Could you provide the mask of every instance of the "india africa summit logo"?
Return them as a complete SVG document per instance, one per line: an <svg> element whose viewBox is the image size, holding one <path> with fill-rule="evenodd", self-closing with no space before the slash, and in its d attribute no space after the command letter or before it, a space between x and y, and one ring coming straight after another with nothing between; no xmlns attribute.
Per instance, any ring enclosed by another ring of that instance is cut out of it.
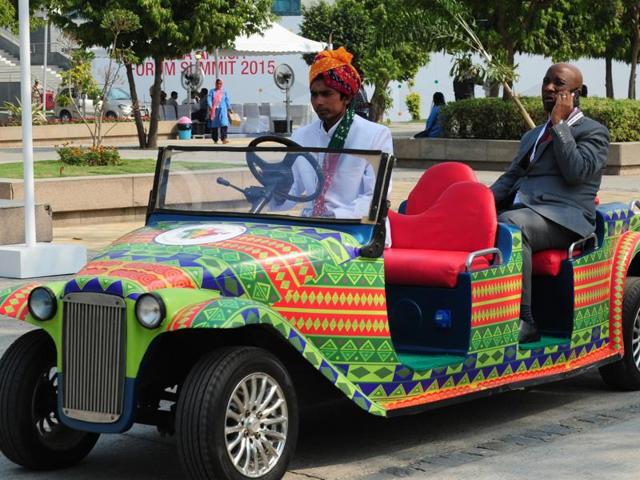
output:
<svg viewBox="0 0 640 480"><path fill-rule="evenodd" d="M200 224L177 228L162 233L155 237L154 242L167 245L197 245L221 242L238 236L242 234L246 231L246 227L239 225L235 225L211 223L212 224Z"/></svg>

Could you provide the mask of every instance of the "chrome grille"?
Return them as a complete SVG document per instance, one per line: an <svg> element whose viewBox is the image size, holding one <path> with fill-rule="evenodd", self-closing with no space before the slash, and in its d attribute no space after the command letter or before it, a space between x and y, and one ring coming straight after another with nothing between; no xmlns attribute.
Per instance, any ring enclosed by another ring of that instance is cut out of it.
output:
<svg viewBox="0 0 640 480"><path fill-rule="evenodd" d="M125 303L122 298L106 294L90 293L70 293L63 298L63 410L66 416L83 421L103 423L112 423L117 421L122 415L125 371L126 317Z"/></svg>

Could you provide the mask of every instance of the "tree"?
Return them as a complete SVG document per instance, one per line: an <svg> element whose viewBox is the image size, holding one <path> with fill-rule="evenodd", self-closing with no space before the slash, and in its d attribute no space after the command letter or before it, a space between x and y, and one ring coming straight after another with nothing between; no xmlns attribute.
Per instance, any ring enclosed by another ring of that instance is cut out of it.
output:
<svg viewBox="0 0 640 480"><path fill-rule="evenodd" d="M631 35L631 42L630 71L628 93L628 99L636 99L636 72L638 60L638 56L640 49L640 1L627 1L627 18L630 25Z"/></svg>
<svg viewBox="0 0 640 480"><path fill-rule="evenodd" d="M62 73L63 83L74 90L76 94L63 100L73 104L76 111L80 112L81 119L89 130L92 137L93 147L99 147L102 143L103 137L106 132L102 132L104 114L105 100L108 96L118 76L115 63L127 56L127 52L119 47L119 37L124 33L138 29L140 25L137 16L126 10L115 9L105 11L101 26L112 34L112 40L107 49L108 61L107 66L103 74L102 85L98 85L92 74L91 62L95 56L92 52L81 49L73 52L70 69ZM85 108L80 108L78 99L82 99L83 107L87 105L86 98L93 100L93 122L89 122L86 115Z"/></svg>
<svg viewBox="0 0 640 480"><path fill-rule="evenodd" d="M623 21L625 14L625 0L611 0L604 2L597 0L559 0L553 6L553 14L545 15L541 23L547 33L543 41L538 41L533 47L531 52L551 57L555 61L569 61L585 57L605 59L605 75L606 97L614 98L612 68L613 59L622 59L626 57L630 38L623 25Z"/></svg>
<svg viewBox="0 0 640 480"><path fill-rule="evenodd" d="M323 1L308 7L302 6L303 20L300 27L302 36L327 41L331 39L334 46L343 46L354 55L354 65L363 76L365 83L373 85L374 92L371 98L373 120L379 121L391 104L389 85L391 81L407 81L414 78L419 68L428 62L431 44L425 26L431 15L426 9L419 7L409 13L404 1L398 0L337 0L331 5ZM311 63L313 57L306 57L307 62Z"/></svg>
<svg viewBox="0 0 640 480"><path fill-rule="evenodd" d="M499 56L495 55L487 49L477 34L477 28L470 12L460 0L433 0L432 9L437 20L430 25L430 35L443 45L447 45L445 49L451 53L458 54L471 52L479 55L484 61L484 66L475 66L474 70L479 70L479 76L488 80L501 83L504 89L506 98L511 98L528 125L533 129L535 125L522 103L512 90L511 85L516 77L515 66L505 61Z"/></svg>
<svg viewBox="0 0 640 480"><path fill-rule="evenodd" d="M127 10L138 17L140 28L121 35L120 44L127 52L123 57L133 103L136 123L142 148L155 148L157 144L157 129L159 113L163 60L180 58L196 50L228 47L237 35L254 33L264 28L272 18L270 11L272 0L203 0L196 2L177 2L170 0L114 0L108 4L110 8ZM52 20L65 31L72 33L84 47L97 46L108 47L113 33L101 27L105 11L105 3L101 0L51 0L54 12L51 16ZM138 106L138 98L133 75L133 65L149 57L154 60L155 69L149 130L145 134ZM70 16L75 12L87 22L78 25L74 24Z"/></svg>
<svg viewBox="0 0 640 480"><path fill-rule="evenodd" d="M547 33L542 22L543 16L550 13L548 8L558 0L505 0L489 2L485 0L464 0L461 4L467 11L466 20L472 28L479 41L493 57L512 70L515 66L515 57L516 53L531 52L536 44L544 40ZM447 50L455 49L456 39L450 39ZM506 82L511 87L513 81ZM509 94L505 90L505 99Z"/></svg>
<svg viewBox="0 0 640 480"><path fill-rule="evenodd" d="M0 0L0 27L15 27L17 18L16 8L15 10L14 2L10 0Z"/></svg>

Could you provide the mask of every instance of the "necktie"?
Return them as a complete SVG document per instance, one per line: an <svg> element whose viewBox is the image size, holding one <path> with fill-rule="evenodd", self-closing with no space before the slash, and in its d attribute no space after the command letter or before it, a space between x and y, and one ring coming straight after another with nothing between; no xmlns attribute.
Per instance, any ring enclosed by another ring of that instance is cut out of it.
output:
<svg viewBox="0 0 640 480"><path fill-rule="evenodd" d="M538 145L545 143L551 139L551 124L549 121L546 125L545 130L543 134L538 143Z"/></svg>
<svg viewBox="0 0 640 480"><path fill-rule="evenodd" d="M339 157L339 154L326 154L323 164L323 168L324 184L321 192L314 202L312 213L313 216L322 216L326 215L326 194L335 174Z"/></svg>
<svg viewBox="0 0 640 480"><path fill-rule="evenodd" d="M527 169L533 159L538 148L543 145L547 142L551 140L551 123L547 121L544 131L542 135L534 145L530 151L530 152L525 155L520 162L520 166L525 169Z"/></svg>

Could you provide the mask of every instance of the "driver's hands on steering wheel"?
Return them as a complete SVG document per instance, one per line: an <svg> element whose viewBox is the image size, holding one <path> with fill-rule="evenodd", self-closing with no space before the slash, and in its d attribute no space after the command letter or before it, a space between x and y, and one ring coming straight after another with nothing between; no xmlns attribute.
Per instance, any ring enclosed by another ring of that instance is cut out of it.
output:
<svg viewBox="0 0 640 480"><path fill-rule="evenodd" d="M288 147L296 148L303 151L287 153L281 162L273 163L266 162L254 151L248 151L246 159L248 167L254 176L268 191L269 200L277 199L278 204L282 204L286 199L298 203L306 203L318 197L322 191L324 184L324 175L318 161L313 154L304 151L300 145L286 138L274 136L264 136L255 139L249 144L250 148L265 142L274 142L282 144ZM300 195L290 193L294 182L293 168L295 163L302 160L307 161L317 178L315 191Z"/></svg>

